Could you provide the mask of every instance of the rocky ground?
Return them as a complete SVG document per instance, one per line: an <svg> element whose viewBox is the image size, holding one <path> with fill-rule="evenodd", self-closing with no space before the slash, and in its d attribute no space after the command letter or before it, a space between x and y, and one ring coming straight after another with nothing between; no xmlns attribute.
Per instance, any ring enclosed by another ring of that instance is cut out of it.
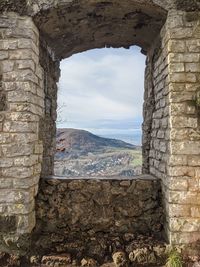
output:
<svg viewBox="0 0 200 267"><path fill-rule="evenodd" d="M136 237L132 235L128 234L126 236L128 244L133 246L135 248L129 253L127 253L127 247L123 250L117 250L113 253L111 257L107 262L103 264L99 264L97 260L93 258L86 257L79 259L75 259L71 254L67 253L59 253L47 255L33 255L29 256L21 257L14 255L9 255L5 253L0 253L0 266L3 267L143 267L166 267L166 263L171 251L175 249L181 255L182 261L182 265L171 265L167 267L199 267L200 267L200 242L196 243L186 247L182 246L176 247L172 247L161 241L159 241L151 237L140 236Z"/></svg>

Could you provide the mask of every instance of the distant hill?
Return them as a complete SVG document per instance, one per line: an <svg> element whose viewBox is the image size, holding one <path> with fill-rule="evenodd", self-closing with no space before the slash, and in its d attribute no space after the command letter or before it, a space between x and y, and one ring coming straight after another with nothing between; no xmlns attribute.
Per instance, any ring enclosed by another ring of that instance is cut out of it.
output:
<svg viewBox="0 0 200 267"><path fill-rule="evenodd" d="M100 137L89 132L84 130L66 128L64 129L57 129L56 141L57 147L57 152L66 152L77 151L92 152L101 149L110 147L113 148L134 149L138 149L138 146L133 145L120 140L106 138Z"/></svg>
<svg viewBox="0 0 200 267"><path fill-rule="evenodd" d="M57 150L54 159L54 171L55 175L67 177L88 177L109 176L107 177L116 176L130 176L137 175L141 173L142 158L141 147L130 144L120 140L106 138L97 136L85 130L71 129L57 129L56 146Z"/></svg>

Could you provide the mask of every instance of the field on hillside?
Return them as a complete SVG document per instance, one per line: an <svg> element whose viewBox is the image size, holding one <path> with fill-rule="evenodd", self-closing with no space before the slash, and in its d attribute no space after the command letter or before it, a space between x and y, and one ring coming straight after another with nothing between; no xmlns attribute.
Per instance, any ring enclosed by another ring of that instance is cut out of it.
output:
<svg viewBox="0 0 200 267"><path fill-rule="evenodd" d="M95 152L91 152L81 155L81 152L78 156L76 153L73 155L71 154L61 159L57 158L55 161L55 175L62 176L70 176L74 177L83 176L111 176L115 175L122 176L130 176L137 175L141 174L142 156L141 149L131 149L115 148L109 147Z"/></svg>

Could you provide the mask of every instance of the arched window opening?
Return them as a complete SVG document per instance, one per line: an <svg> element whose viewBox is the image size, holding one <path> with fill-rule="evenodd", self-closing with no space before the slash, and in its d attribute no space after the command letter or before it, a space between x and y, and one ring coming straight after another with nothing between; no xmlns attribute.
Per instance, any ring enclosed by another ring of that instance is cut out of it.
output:
<svg viewBox="0 0 200 267"><path fill-rule="evenodd" d="M132 176L141 174L142 170L142 132L141 127L143 119L142 116L145 57L140 51L139 47L134 46L129 49L120 48L116 49L111 48L95 49L76 54L66 59L61 62L61 75L58 90L56 149L54 165L54 174L57 176L72 177L127 176Z"/></svg>

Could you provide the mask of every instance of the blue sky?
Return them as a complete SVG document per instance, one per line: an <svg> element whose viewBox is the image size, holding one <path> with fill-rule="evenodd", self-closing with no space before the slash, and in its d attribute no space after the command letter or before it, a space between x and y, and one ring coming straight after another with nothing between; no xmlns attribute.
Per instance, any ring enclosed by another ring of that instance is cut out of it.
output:
<svg viewBox="0 0 200 267"><path fill-rule="evenodd" d="M141 126L142 120L142 107L143 103L145 56L140 53L140 47L132 47L129 49L115 49L109 48L89 50L89 51L77 54L61 62L61 78L58 86L59 88L58 95L59 115L57 126L60 127L85 129L93 132L97 134L112 133L112 132L121 133L133 130Z"/></svg>

